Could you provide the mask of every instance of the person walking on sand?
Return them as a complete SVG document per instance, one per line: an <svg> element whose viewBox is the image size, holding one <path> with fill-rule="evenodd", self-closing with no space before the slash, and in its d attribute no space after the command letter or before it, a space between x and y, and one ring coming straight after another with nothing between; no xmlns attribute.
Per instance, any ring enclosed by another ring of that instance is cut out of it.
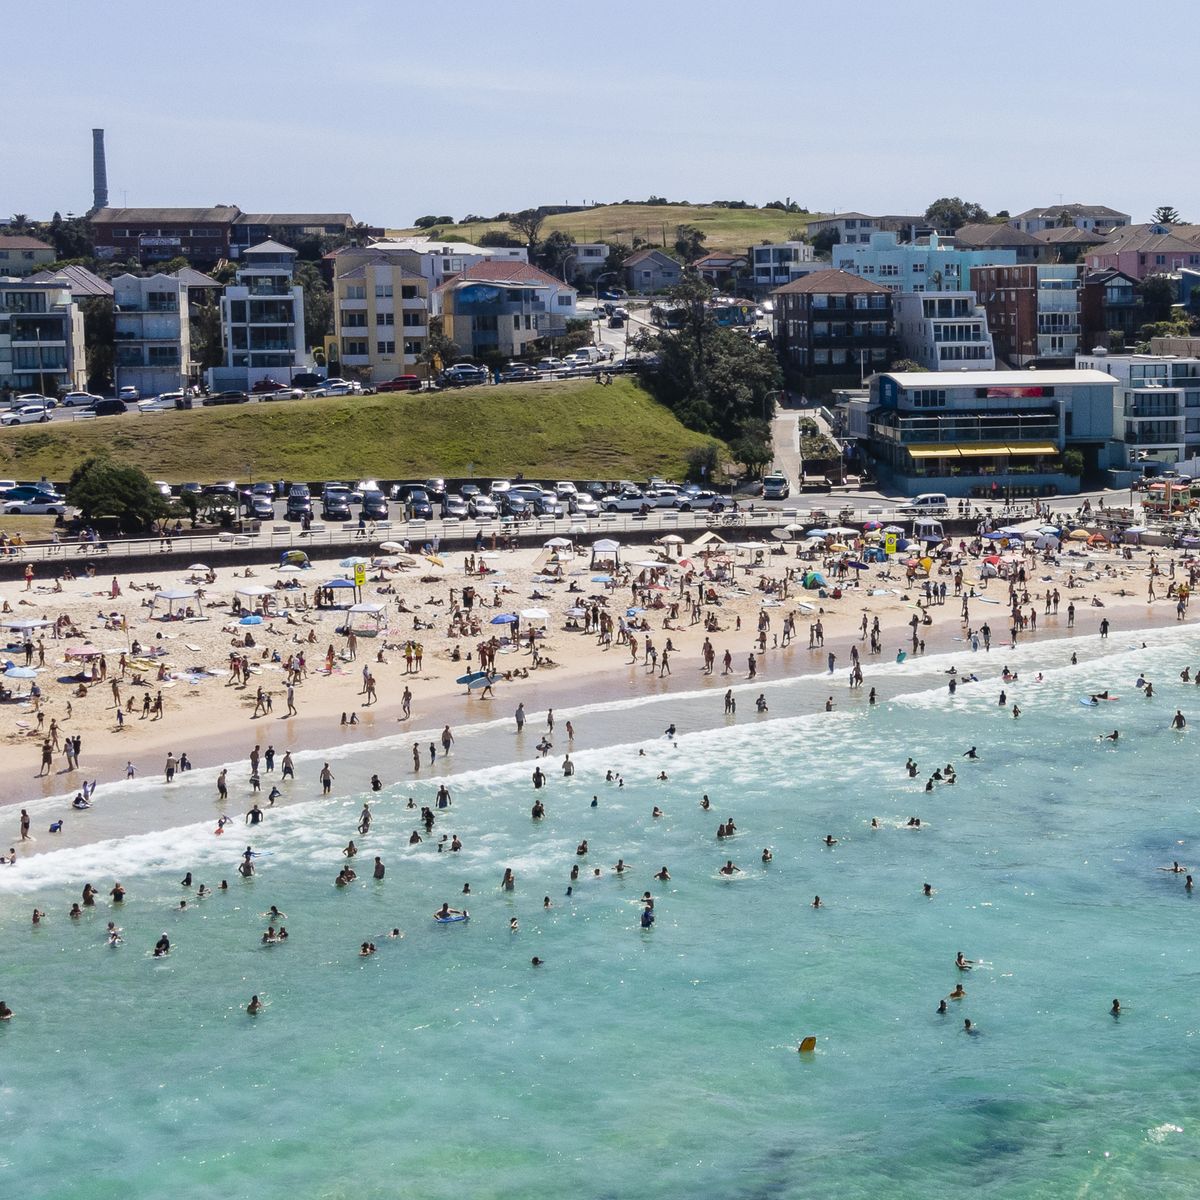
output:
<svg viewBox="0 0 1200 1200"><path fill-rule="evenodd" d="M289 683L287 690L287 715L292 716L297 715L297 710L295 705L294 690L294 686Z"/></svg>

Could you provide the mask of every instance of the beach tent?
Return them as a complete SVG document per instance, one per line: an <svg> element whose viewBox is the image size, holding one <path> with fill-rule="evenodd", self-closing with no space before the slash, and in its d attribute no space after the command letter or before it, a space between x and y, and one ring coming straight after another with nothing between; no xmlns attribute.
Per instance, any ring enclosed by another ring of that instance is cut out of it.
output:
<svg viewBox="0 0 1200 1200"><path fill-rule="evenodd" d="M824 577L820 572L812 571L807 571L803 578L803 586L809 590L828 586L827 582Z"/></svg>
<svg viewBox="0 0 1200 1200"><path fill-rule="evenodd" d="M601 539L592 544L590 569L595 570L603 568L617 569L620 565L620 545L617 541L610 539Z"/></svg>
<svg viewBox="0 0 1200 1200"><path fill-rule="evenodd" d="M260 607L265 611L275 594L272 588L259 584L247 584L237 588L234 594L236 599L242 602L242 608L251 610ZM261 598L261 605L257 603Z"/></svg>
<svg viewBox="0 0 1200 1200"><path fill-rule="evenodd" d="M286 550L281 554L279 567L290 566L302 569L309 569L311 565L307 554L300 550Z"/></svg>
<svg viewBox="0 0 1200 1200"><path fill-rule="evenodd" d="M2 622L3 627L12 630L22 632L47 627L52 623L48 620L31 618L23 618Z"/></svg>
<svg viewBox="0 0 1200 1200"><path fill-rule="evenodd" d="M194 602L199 607L198 588L191 588L164 589L156 592L151 602L150 607L152 613L157 605L162 605L165 609L165 616L169 617L177 614L176 609L185 609L189 603Z"/></svg>
<svg viewBox="0 0 1200 1200"><path fill-rule="evenodd" d="M555 536L543 543L543 548L556 549L569 549L573 547L572 541L568 538L560 536Z"/></svg>
<svg viewBox="0 0 1200 1200"><path fill-rule="evenodd" d="M536 624L543 624L548 621L550 615L547 610L540 608L528 608L521 611L521 616L523 620Z"/></svg>
<svg viewBox="0 0 1200 1200"><path fill-rule="evenodd" d="M357 636L375 637L386 632L387 622L385 605L378 603L362 603L353 605L349 608L344 629L347 634L352 632Z"/></svg>

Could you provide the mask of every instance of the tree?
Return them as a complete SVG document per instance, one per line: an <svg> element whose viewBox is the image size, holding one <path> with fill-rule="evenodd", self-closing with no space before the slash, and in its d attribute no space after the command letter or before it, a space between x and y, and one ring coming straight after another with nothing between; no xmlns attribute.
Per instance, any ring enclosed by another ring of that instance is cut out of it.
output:
<svg viewBox="0 0 1200 1200"><path fill-rule="evenodd" d="M769 423L758 419L751 419L746 422L740 436L731 442L730 451L736 461L743 465L748 475L756 478L761 475L763 469L773 461L773 451Z"/></svg>
<svg viewBox="0 0 1200 1200"><path fill-rule="evenodd" d="M555 276L566 278L564 270L568 259L575 256L574 241L568 234L557 230L550 233L548 237L538 245L536 252L533 256L536 264Z"/></svg>
<svg viewBox="0 0 1200 1200"><path fill-rule="evenodd" d="M414 227L424 229L426 229L445 224L454 224L453 218L449 216L442 216L427 215L417 218L414 222Z"/></svg>
<svg viewBox="0 0 1200 1200"><path fill-rule="evenodd" d="M532 253L536 246L540 230L545 220L545 214L534 208L529 208L509 216L508 222L515 232L524 237L526 245Z"/></svg>
<svg viewBox="0 0 1200 1200"><path fill-rule="evenodd" d="M1170 278L1164 275L1148 275L1138 285L1138 291L1142 299L1147 323L1167 321L1171 316L1172 308L1175 303L1175 288Z"/></svg>
<svg viewBox="0 0 1200 1200"><path fill-rule="evenodd" d="M503 230L488 230L480 235L477 240L478 245L486 247L495 247L518 248L524 244L512 234Z"/></svg>
<svg viewBox="0 0 1200 1200"><path fill-rule="evenodd" d="M719 446L714 442L710 442L702 446L696 447L688 451L686 456L687 468L687 480L695 482L711 482L715 477L719 464L720 453Z"/></svg>
<svg viewBox="0 0 1200 1200"><path fill-rule="evenodd" d="M690 263L703 256L705 252L704 244L706 237L704 231L693 225L687 224L681 224L676 227L675 251L685 263Z"/></svg>
<svg viewBox="0 0 1200 1200"><path fill-rule="evenodd" d="M79 304L83 316L87 378L89 390L103 393L112 387L113 379L115 330L114 303L110 297L95 296L82 299Z"/></svg>
<svg viewBox="0 0 1200 1200"><path fill-rule="evenodd" d="M219 301L205 288L204 297L189 314L189 331L192 361L201 372L220 365L224 358L220 306Z"/></svg>
<svg viewBox="0 0 1200 1200"><path fill-rule="evenodd" d="M1172 206L1166 205L1161 205L1155 210L1151 219L1153 224L1169 225L1176 225L1182 223L1178 210Z"/></svg>
<svg viewBox="0 0 1200 1200"><path fill-rule="evenodd" d="M1067 449L1062 456L1062 460L1064 473L1071 476L1078 477L1082 475L1084 467L1084 460L1082 452L1077 449Z"/></svg>
<svg viewBox="0 0 1200 1200"><path fill-rule="evenodd" d="M888 369L891 372L919 372L928 370L913 360L905 358L901 358L891 363Z"/></svg>
<svg viewBox="0 0 1200 1200"><path fill-rule="evenodd" d="M988 221L988 212L977 203L964 201L958 197L942 197L930 204L924 214L926 223L940 230L952 233L964 225L976 223L984 223Z"/></svg>
<svg viewBox="0 0 1200 1200"><path fill-rule="evenodd" d="M427 366L431 374L451 364L461 355L461 348L445 335L442 316L436 316L429 319L429 332L425 348L419 357L419 362Z"/></svg>
<svg viewBox="0 0 1200 1200"><path fill-rule="evenodd" d="M830 255L833 246L839 243L841 239L840 231L836 228L827 228L817 233L810 238L816 256L823 257Z"/></svg>
<svg viewBox="0 0 1200 1200"><path fill-rule="evenodd" d="M305 337L305 345L310 347L324 343L325 337L333 332L333 300L331 291L316 264L312 262L301 261L296 264L295 280L303 288Z"/></svg>
<svg viewBox="0 0 1200 1200"><path fill-rule="evenodd" d="M54 247L58 260L90 258L94 255L94 241L90 223L80 218L65 220L56 211L45 231L45 235Z"/></svg>
<svg viewBox="0 0 1200 1200"><path fill-rule="evenodd" d="M655 340L660 361L644 376L653 395L690 428L728 440L742 437L750 421L768 422L774 410L773 395L782 388L782 375L774 356L741 334L718 327L707 305L711 290L698 276L690 275L668 293L674 310L681 316L677 327L661 332ZM769 440L769 427L765 435L755 427L759 440Z"/></svg>
<svg viewBox="0 0 1200 1200"><path fill-rule="evenodd" d="M82 519L86 522L99 517L117 517L122 532L134 534L150 531L155 521L167 513L164 499L145 473L138 467L119 463L102 454L87 459L73 471L67 489L67 501L80 509Z"/></svg>
<svg viewBox="0 0 1200 1200"><path fill-rule="evenodd" d="M14 213L10 222L10 232L15 233L24 233L28 231L30 227L30 223L28 215L23 213Z"/></svg>

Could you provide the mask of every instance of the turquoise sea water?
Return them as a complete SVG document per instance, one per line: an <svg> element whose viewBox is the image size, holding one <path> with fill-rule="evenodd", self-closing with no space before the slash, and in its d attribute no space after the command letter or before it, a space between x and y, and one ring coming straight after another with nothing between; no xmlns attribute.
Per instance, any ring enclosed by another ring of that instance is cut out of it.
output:
<svg viewBox="0 0 1200 1200"><path fill-rule="evenodd" d="M18 1014L0 1027L0 1194L27 1198L274 1197L920 1197L969 1191L989 1197L1191 1195L1200 1184L1200 1101L1192 1079L1200 1056L1200 898L1158 867L1176 859L1200 869L1196 771L1200 691L1176 680L1200 645L1182 630L1100 646L1093 638L866 668L887 699L875 710L822 677L743 687L738 721L707 729L720 693L560 711L578 726L577 776L567 783L550 757L545 821L531 822L530 760L445 775L456 799L424 844L410 848L406 796L432 805L435 782L403 783L375 798L372 834L353 834L367 777L384 759L381 747L335 756L336 794L275 812L254 834L259 874L247 883L235 873L245 829L215 838L211 818L174 827L159 809L207 805L212 773L188 780L193 806L147 782L128 793L168 829L52 853L0 870L0 994ZM104 945L107 901L76 922L65 913L89 878L104 895L116 877L128 888L121 948ZM287 913L288 944L260 947L270 903ZM948 698L943 671L952 661L988 677ZM1004 661L1022 673L1006 690L1025 712L1018 722L996 704ZM332 887L349 836L360 844L355 885ZM436 926L429 915L444 899L473 913L466 925ZM458 730L461 755L490 738L513 742L509 729ZM197 882L231 889L199 902L178 883L189 868ZM925 793L929 772L952 760L960 782ZM640 930L638 897L649 888L658 900L655 928ZM1090 710L1077 697L1106 686L1123 699ZM564 894L573 863L604 871ZM935 1007L961 979L968 995L939 1017ZM462 837L462 853L436 853L440 833ZM149 954L164 929L175 947L166 961ZM243 1009L255 991L271 1006L254 1020ZM1132 685L1140 670L1156 682L1151 702ZM981 964L964 977L953 966L958 949ZM1168 731L1178 705L1197 732ZM740 827L732 841L714 838L727 815ZM505 866L517 872L515 894L497 888ZM731 881L717 873L728 857L745 871ZM375 853L388 865L384 882L369 878ZM772 704L765 718L751 715L759 690ZM818 1036L814 1055L795 1053L804 1035ZM407 749L397 744L386 756L402 772ZM51 916L38 930L28 920L35 904ZM607 768L624 775L624 789L602 782ZM671 720L680 726L676 745L659 735ZM357 957L364 938L380 946L374 958ZM910 753L922 768L914 781L902 769ZM834 691L838 711L813 712ZM1119 726L1117 747L1096 739Z"/></svg>

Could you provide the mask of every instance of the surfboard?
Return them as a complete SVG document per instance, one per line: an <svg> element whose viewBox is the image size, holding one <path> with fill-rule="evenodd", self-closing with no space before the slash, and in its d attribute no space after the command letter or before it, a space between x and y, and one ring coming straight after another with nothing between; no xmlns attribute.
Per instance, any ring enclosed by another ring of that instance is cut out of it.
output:
<svg viewBox="0 0 1200 1200"><path fill-rule="evenodd" d="M804 1038L799 1045L798 1052L803 1053L810 1053L815 1051L817 1038L811 1035Z"/></svg>
<svg viewBox="0 0 1200 1200"><path fill-rule="evenodd" d="M477 680L486 678L487 672L471 672L456 679L456 684L464 684L469 686Z"/></svg>

